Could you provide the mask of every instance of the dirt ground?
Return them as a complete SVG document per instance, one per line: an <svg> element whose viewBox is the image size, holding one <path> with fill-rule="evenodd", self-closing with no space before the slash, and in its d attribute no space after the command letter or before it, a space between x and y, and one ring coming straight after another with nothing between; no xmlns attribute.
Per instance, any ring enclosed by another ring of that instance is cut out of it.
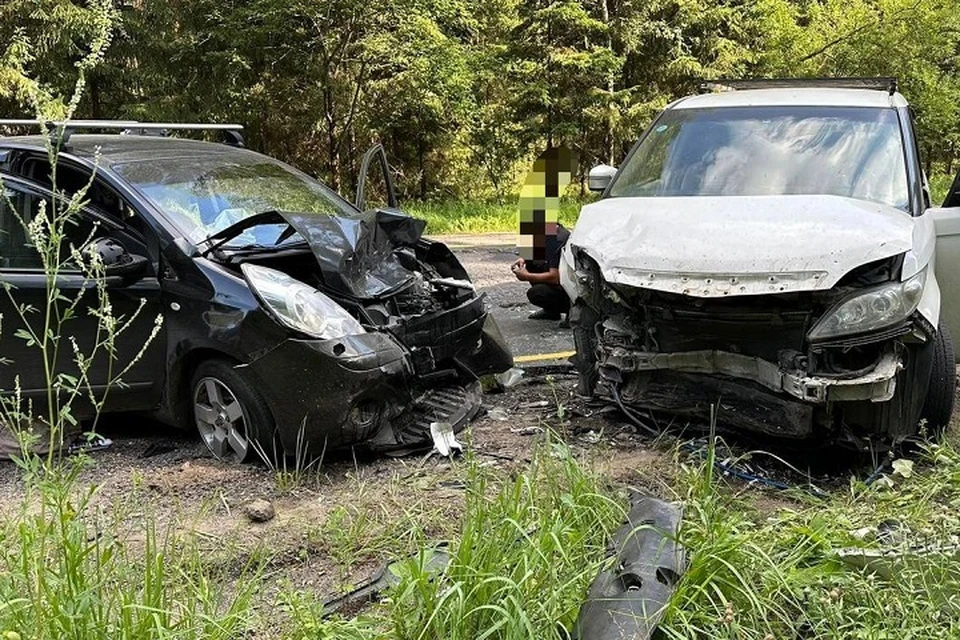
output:
<svg viewBox="0 0 960 640"><path fill-rule="evenodd" d="M89 454L93 464L83 472L82 483L99 487L94 504L101 509L155 517L159 528L197 536L213 555L222 554L222 561L240 565L269 551L275 584L315 590L319 594L332 594L363 579L384 561L404 551L404 528L421 527L427 537L441 541L454 531L463 502L463 461L416 455L393 458L344 453L326 458L321 467L292 479L258 464L237 465L215 461L196 437L127 416L111 416L103 424L103 433L113 441L111 448ZM668 499L675 498L673 483L681 463L698 461L677 443L695 441L697 433L678 434L677 430L655 441L626 422L620 413L603 406L589 406L575 397L575 375L558 371L548 375L530 376L511 390L485 396L485 413L457 438L480 463L511 472L528 465L534 448L548 436L564 440L582 460L620 487L633 487ZM0 463L0 509L16 504L21 493L20 472L9 462ZM258 497L273 503L275 518L263 524L250 522L243 507ZM744 491L755 492L759 508L774 508L790 502L781 493L741 483ZM844 486L849 468L840 473L818 472L821 487ZM767 464L766 475L791 481L791 472L781 465ZM359 553L350 552L358 544L369 550ZM337 540L340 534L360 539Z"/></svg>
<svg viewBox="0 0 960 640"><path fill-rule="evenodd" d="M196 535L209 552L237 565L269 552L275 583L316 590L319 594L333 593L364 578L383 562L403 550L403 527L421 526L427 536L441 541L454 531L463 502L463 461L417 455L394 458L347 452L328 457L321 465L296 478L258 464L235 465L214 460L194 434L171 430L130 415L105 417L101 432L113 441L111 448L90 453L91 466L83 472L80 484L99 487L93 503L96 509L131 514L133 523L148 513L156 518L158 529ZM514 472L528 464L535 447L551 434L566 441L577 454L620 486L632 486L669 497L672 462L668 446L654 446L614 413L584 405L574 397L575 376L560 372L549 376L530 376L511 390L485 397L485 414L457 437L480 464ZM12 462L0 462L0 512L16 505L22 494L20 472ZM252 523L245 513L244 506L257 498L271 502L277 515L267 523ZM368 552L350 555L352 545L362 544L366 535ZM336 528L360 539L338 541ZM378 539L396 532L397 542Z"/></svg>

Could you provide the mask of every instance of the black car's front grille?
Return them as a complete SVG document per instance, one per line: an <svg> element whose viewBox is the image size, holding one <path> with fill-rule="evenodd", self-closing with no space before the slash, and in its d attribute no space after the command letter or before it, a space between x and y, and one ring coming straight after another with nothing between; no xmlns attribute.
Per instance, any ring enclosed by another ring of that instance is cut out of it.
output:
<svg viewBox="0 0 960 640"><path fill-rule="evenodd" d="M482 295L477 297L455 308L410 319L392 330L398 340L412 350L428 351L433 362L441 363L464 353L471 353L475 351L482 332L482 323L486 314ZM418 369L419 375L429 371Z"/></svg>

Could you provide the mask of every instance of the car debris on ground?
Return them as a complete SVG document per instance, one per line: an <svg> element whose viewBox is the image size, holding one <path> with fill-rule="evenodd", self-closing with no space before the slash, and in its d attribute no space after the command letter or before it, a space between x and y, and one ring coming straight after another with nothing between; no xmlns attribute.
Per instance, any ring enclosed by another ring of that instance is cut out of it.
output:
<svg viewBox="0 0 960 640"><path fill-rule="evenodd" d="M677 540L683 513L679 506L652 497L634 493L631 498L631 506L626 522L611 536L610 566L601 571L588 590L587 597L579 612L573 637L577 640L641 640L651 638L686 567L685 553Z"/></svg>
<svg viewBox="0 0 960 640"><path fill-rule="evenodd" d="M323 617L335 614L350 615L356 614L360 609L377 600L388 589L396 586L400 583L404 564L411 562L419 562L421 572L437 576L443 572L450 563L451 557L445 547L440 546L422 550L410 558L388 562L383 565L369 578L350 591L342 595L328 597L323 603Z"/></svg>

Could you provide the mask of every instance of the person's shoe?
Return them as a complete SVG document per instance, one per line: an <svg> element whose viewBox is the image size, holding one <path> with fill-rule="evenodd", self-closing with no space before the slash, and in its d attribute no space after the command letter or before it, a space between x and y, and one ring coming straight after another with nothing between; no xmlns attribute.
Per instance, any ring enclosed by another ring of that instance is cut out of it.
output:
<svg viewBox="0 0 960 640"><path fill-rule="evenodd" d="M555 312L549 311L545 309L540 309L528 315L528 319L535 320L559 320L563 316L559 312Z"/></svg>

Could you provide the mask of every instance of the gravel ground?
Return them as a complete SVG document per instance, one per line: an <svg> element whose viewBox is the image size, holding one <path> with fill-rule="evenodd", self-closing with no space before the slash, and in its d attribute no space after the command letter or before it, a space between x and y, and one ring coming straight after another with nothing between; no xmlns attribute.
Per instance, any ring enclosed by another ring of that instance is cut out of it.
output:
<svg viewBox="0 0 960 640"><path fill-rule="evenodd" d="M526 317L537 309L527 301L526 294L529 285L517 280L508 267L516 260L515 249L504 247L478 247L457 250L457 254L479 289L487 295L490 308L515 356L533 356L539 354L551 354L574 351L572 334L569 329L562 329L554 321L532 321ZM543 362L559 363L563 360L545 358Z"/></svg>

